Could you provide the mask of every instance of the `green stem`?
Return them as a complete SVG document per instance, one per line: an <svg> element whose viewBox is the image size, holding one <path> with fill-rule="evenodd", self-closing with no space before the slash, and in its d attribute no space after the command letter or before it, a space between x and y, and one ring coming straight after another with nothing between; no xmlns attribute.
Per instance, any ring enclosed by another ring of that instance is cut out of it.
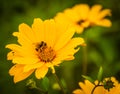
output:
<svg viewBox="0 0 120 94"><path fill-rule="evenodd" d="M48 94L48 92L46 91L44 91L40 88L36 87L37 90L43 94Z"/></svg>
<svg viewBox="0 0 120 94"><path fill-rule="evenodd" d="M86 75L87 71L87 47L85 47L87 46L83 47L83 69L82 72L83 70L83 75Z"/></svg>
<svg viewBox="0 0 120 94"><path fill-rule="evenodd" d="M56 74L54 72L54 76L60 87L63 93L64 94L66 94L64 88L63 84L61 82Z"/></svg>

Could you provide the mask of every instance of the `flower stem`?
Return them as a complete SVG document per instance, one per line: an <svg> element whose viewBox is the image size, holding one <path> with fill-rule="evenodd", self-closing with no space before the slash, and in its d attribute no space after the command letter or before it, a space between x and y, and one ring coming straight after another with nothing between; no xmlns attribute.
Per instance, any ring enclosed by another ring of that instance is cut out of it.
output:
<svg viewBox="0 0 120 94"><path fill-rule="evenodd" d="M36 87L37 90L43 94L48 94L48 92L46 91L44 91L40 88Z"/></svg>
<svg viewBox="0 0 120 94"><path fill-rule="evenodd" d="M64 88L63 84L61 82L56 74L54 72L54 76L60 87L62 92L64 93L62 94L66 94Z"/></svg>
<svg viewBox="0 0 120 94"><path fill-rule="evenodd" d="M82 72L83 70L83 75L86 75L87 71L87 47L85 45L83 48L83 68Z"/></svg>

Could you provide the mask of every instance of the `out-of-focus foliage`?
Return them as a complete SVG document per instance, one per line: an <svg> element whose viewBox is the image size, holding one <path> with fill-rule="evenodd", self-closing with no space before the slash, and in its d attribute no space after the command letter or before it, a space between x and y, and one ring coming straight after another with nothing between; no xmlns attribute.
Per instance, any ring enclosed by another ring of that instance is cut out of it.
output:
<svg viewBox="0 0 120 94"><path fill-rule="evenodd" d="M16 38L12 36L12 32L17 31L18 29L18 25L22 23L32 24L33 19L38 17L43 19L49 19L55 16L57 12L63 11L66 8L74 6L75 4L86 3L90 5L99 4L103 5L103 8L108 8L112 10L112 17L110 17L110 18L112 22L112 27L109 28L101 27L96 26L89 29L85 30L85 32L81 35L76 34L76 36L81 36L85 38L87 44L86 51L86 55L84 52L84 47L81 47L80 51L75 55L75 60L63 63L58 69L56 66L56 72L58 76L66 87L67 87L68 93L69 94L76 88L78 87L78 82L84 79L82 77L83 73L90 76L93 78L95 78L101 65L103 68L103 77L111 76L115 76L120 82L120 5L119 0L0 0L0 94L40 94L38 90L32 89L32 90L26 87L26 81L27 79L16 84L13 83L13 79L8 73L9 70L12 65L11 61L7 61L6 58L7 52L10 50L6 49L5 50L5 45L11 43L17 43ZM50 81L49 82L49 90L49 94L61 94L61 92L58 92L59 88L54 90L52 87L55 82L56 84L55 80L51 74L51 72L50 71L47 75ZM84 54L87 58L87 70L84 70L85 64L84 58ZM37 86L41 87L42 85L42 80L37 80L36 78ZM33 74L32 76L28 78L35 78Z"/></svg>

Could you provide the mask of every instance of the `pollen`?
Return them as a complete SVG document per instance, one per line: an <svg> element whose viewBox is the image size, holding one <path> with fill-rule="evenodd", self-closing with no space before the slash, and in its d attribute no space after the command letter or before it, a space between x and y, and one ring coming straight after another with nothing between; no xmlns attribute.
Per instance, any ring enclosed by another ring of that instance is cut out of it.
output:
<svg viewBox="0 0 120 94"><path fill-rule="evenodd" d="M51 48L53 47L48 47L46 43L43 41L41 41L41 43L37 45L35 51L36 49L38 57L41 61L46 62L52 62L54 59L56 55L55 51Z"/></svg>

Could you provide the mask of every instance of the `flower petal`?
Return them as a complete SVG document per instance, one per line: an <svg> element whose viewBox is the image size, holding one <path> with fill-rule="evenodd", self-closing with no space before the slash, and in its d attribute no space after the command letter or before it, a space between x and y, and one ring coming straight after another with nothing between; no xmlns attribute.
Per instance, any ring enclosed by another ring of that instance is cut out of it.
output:
<svg viewBox="0 0 120 94"><path fill-rule="evenodd" d="M10 51L12 52L8 54L8 58L12 57L10 56L14 57L18 57L19 56L20 57L25 56L29 57L27 56L34 58L32 57L36 57L35 50L34 46L32 45L21 46L14 44L10 44L6 45L6 48L8 48L14 51Z"/></svg>
<svg viewBox="0 0 120 94"><path fill-rule="evenodd" d="M16 64L18 65L14 65L9 71L9 74L12 76L14 76L14 81L15 83L25 79L26 78L33 73L34 70L31 70L27 72L23 72L23 69L24 65L22 65Z"/></svg>
<svg viewBox="0 0 120 94"><path fill-rule="evenodd" d="M21 48L22 47L16 44L9 44L4 47L8 48L12 50L15 50L20 51Z"/></svg>
<svg viewBox="0 0 120 94"><path fill-rule="evenodd" d="M91 92L94 86L92 83L87 80L85 80L85 83L79 82L79 85L85 93L85 94L89 94L89 92Z"/></svg>
<svg viewBox="0 0 120 94"><path fill-rule="evenodd" d="M17 57L13 59L13 63L22 64L33 64L39 62L39 59L37 58L25 57L26 58L18 57L17 59Z"/></svg>
<svg viewBox="0 0 120 94"><path fill-rule="evenodd" d="M35 71L33 70L31 70L27 72L20 71L18 74L14 75L14 82L16 83L27 78L29 76Z"/></svg>
<svg viewBox="0 0 120 94"><path fill-rule="evenodd" d="M44 38L45 36L45 42L47 42L47 45L53 47L54 44L56 40L56 33L57 33L56 29L56 25L54 21L55 20L50 19L52 20L46 20L44 21L44 25L45 31L44 29L45 34Z"/></svg>
<svg viewBox="0 0 120 94"><path fill-rule="evenodd" d="M44 30L44 26L43 22L40 18L36 18L35 20L34 18L34 21L32 25L32 29L34 32L38 43L39 42L44 41L45 34Z"/></svg>
<svg viewBox="0 0 120 94"><path fill-rule="evenodd" d="M88 16L88 14L90 10L89 6L86 4L80 4L73 7L73 8L78 14L80 18L81 16L81 19L85 20Z"/></svg>
<svg viewBox="0 0 120 94"><path fill-rule="evenodd" d="M100 19L102 19L106 16L111 16L111 10L109 9L106 9L102 10L99 14L97 18Z"/></svg>
<svg viewBox="0 0 120 94"><path fill-rule="evenodd" d="M28 72L29 70L34 69L41 67L44 63L45 62L40 62L38 63L25 65L23 72L24 70L24 72Z"/></svg>
<svg viewBox="0 0 120 94"><path fill-rule="evenodd" d="M57 55L56 59L61 60L67 60L65 59L69 60L70 58L73 59L74 59L73 55L80 49L73 49L79 45L82 45L84 42L83 38L74 38L72 39L71 39L67 45L66 45L61 49L57 51Z"/></svg>
<svg viewBox="0 0 120 94"><path fill-rule="evenodd" d="M79 20L80 18L79 14L78 16L77 14L74 10L68 9L67 8L64 12L65 15L70 21L75 22Z"/></svg>
<svg viewBox="0 0 120 94"><path fill-rule="evenodd" d="M69 40L71 39L75 32L76 31L72 28L68 28L68 30L63 33L61 37L60 35L60 39L59 37L58 41L56 41L56 43L54 47L55 50L59 50L61 48L65 45L66 45Z"/></svg>
<svg viewBox="0 0 120 94"><path fill-rule="evenodd" d="M75 25L76 32L80 34L81 33L83 32L84 29L85 28L79 25Z"/></svg>
<svg viewBox="0 0 120 94"><path fill-rule="evenodd" d="M104 19L102 20L101 20L95 23L98 24L96 25L108 27L112 26L112 24L110 20L108 19Z"/></svg>
<svg viewBox="0 0 120 94"><path fill-rule="evenodd" d="M43 66L37 69L36 68L35 74L36 78L41 79L42 77L43 79L46 74L47 74L48 70L48 66L47 68L44 64Z"/></svg>
<svg viewBox="0 0 120 94"><path fill-rule="evenodd" d="M66 24L66 26L70 24L71 24L71 19L70 19L63 13L58 13L54 18L56 22L60 23L60 24L65 26ZM63 25L63 23L64 23L64 24ZM60 26L59 25L59 27L60 27ZM61 29L62 29L62 28L61 27Z"/></svg>
<svg viewBox="0 0 120 94"><path fill-rule="evenodd" d="M30 27L26 24L23 23L19 25L19 33L18 37L20 37L18 39L19 43L23 45L27 43L27 42L31 44L31 43L35 43L36 42L36 38L34 33Z"/></svg>
<svg viewBox="0 0 120 94"><path fill-rule="evenodd" d="M80 90L81 89L77 89L73 91L73 94L85 94L84 91Z"/></svg>
<svg viewBox="0 0 120 94"><path fill-rule="evenodd" d="M92 7L89 13L89 20L93 22L96 21L97 18L101 9L102 9L102 6L100 5L96 5L92 6Z"/></svg>
<svg viewBox="0 0 120 94"><path fill-rule="evenodd" d="M45 64L46 66L51 68L52 69L52 73L56 73L55 72L54 66L52 61L52 63L50 62L49 62Z"/></svg>
<svg viewBox="0 0 120 94"><path fill-rule="evenodd" d="M12 76L18 73L20 73L18 72L22 70L21 69L25 66L18 64L15 65L9 70L9 74Z"/></svg>

